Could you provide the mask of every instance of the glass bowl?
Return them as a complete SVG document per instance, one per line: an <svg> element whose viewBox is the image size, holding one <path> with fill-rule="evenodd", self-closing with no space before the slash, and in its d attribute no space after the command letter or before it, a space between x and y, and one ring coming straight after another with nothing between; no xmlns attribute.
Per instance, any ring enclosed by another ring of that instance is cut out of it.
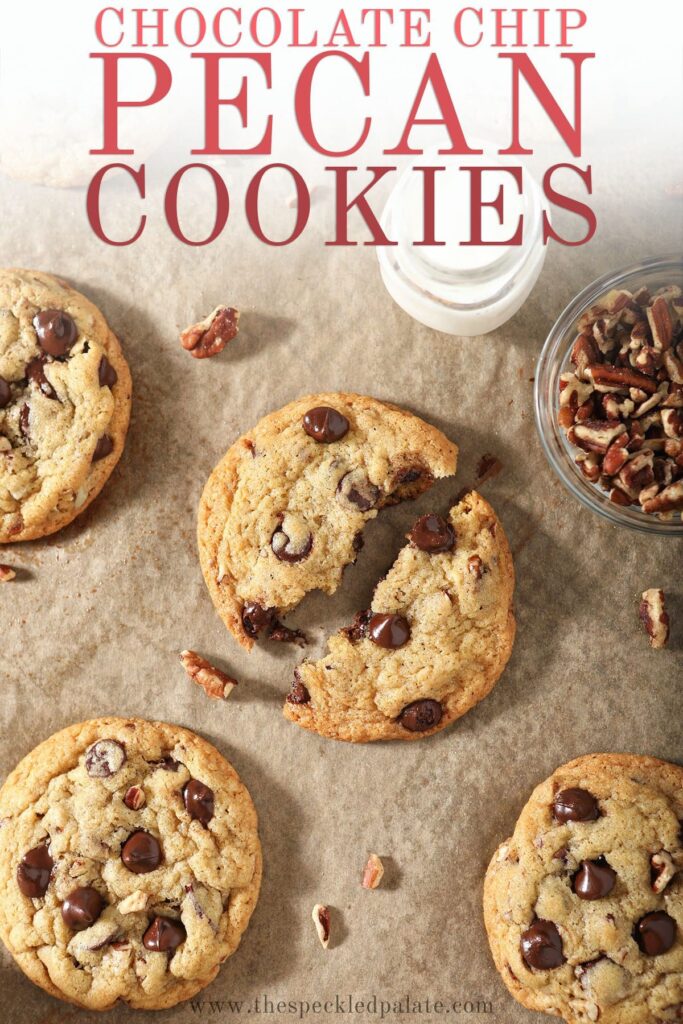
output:
<svg viewBox="0 0 683 1024"><path fill-rule="evenodd" d="M644 512L637 506L621 506L610 501L608 493L585 478L575 461L579 451L568 442L558 419L560 374L573 369L570 362L570 353L577 334L576 324L581 315L612 289L624 288L632 292L645 284L651 291L668 284L677 284L683 288L683 256L668 255L645 259L641 262L601 277L582 290L563 311L550 331L537 364L534 393L535 419L543 449L551 466L565 487L588 508L613 524L653 535L683 536L683 522L680 511L667 520Z"/></svg>

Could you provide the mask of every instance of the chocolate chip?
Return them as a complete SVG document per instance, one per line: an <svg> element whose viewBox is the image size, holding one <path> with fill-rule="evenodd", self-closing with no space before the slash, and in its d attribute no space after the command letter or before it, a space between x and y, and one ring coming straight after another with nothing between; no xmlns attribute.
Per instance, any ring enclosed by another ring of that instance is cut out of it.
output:
<svg viewBox="0 0 683 1024"><path fill-rule="evenodd" d="M30 407L25 402L20 409L19 422L20 432L25 439L29 438L30 418Z"/></svg>
<svg viewBox="0 0 683 1024"><path fill-rule="evenodd" d="M302 561L310 554L313 544L313 536L304 529L298 530L290 537L281 525L274 532L271 539L271 547L276 557L281 561L289 563L296 563Z"/></svg>
<svg viewBox="0 0 683 1024"><path fill-rule="evenodd" d="M320 406L310 410L303 416L303 428L305 433L320 443L331 443L341 440L349 430L349 420L332 407Z"/></svg>
<svg viewBox="0 0 683 1024"><path fill-rule="evenodd" d="M103 739L93 743L85 752L85 765L88 775L95 778L107 778L118 772L126 760L125 748L119 741L111 739Z"/></svg>
<svg viewBox="0 0 683 1024"><path fill-rule="evenodd" d="M275 608L265 609L256 602L250 602L243 607L242 614L242 621L244 629L248 636L253 638L257 637L262 630L272 627L275 620Z"/></svg>
<svg viewBox="0 0 683 1024"><path fill-rule="evenodd" d="M563 823L570 821L579 821L584 822L596 820L600 815L596 798L589 792L580 788L569 788L556 793L553 805L553 815L558 822Z"/></svg>
<svg viewBox="0 0 683 1024"><path fill-rule="evenodd" d="M57 394L44 373L45 361L45 357L36 357L29 362L25 368L25 374L28 380L33 382L44 396L51 400L57 400Z"/></svg>
<svg viewBox="0 0 683 1024"><path fill-rule="evenodd" d="M57 357L65 356L75 342L78 336L78 330L73 318L63 311L55 309L48 309L40 312L33 318L33 325L37 335L40 347L48 354Z"/></svg>
<svg viewBox="0 0 683 1024"><path fill-rule="evenodd" d="M102 356L98 368L98 377L100 386L102 387L106 386L111 388L118 382L118 375L106 356Z"/></svg>
<svg viewBox="0 0 683 1024"><path fill-rule="evenodd" d="M310 702L310 696L309 692L301 680L297 671L295 669L295 677L290 692L287 696L286 701L292 704L306 704Z"/></svg>
<svg viewBox="0 0 683 1024"><path fill-rule="evenodd" d="M104 907L104 901L101 895L95 888L89 886L77 888L71 892L63 902L61 910L63 919L67 926L75 931L80 931L90 927L97 921Z"/></svg>
<svg viewBox="0 0 683 1024"><path fill-rule="evenodd" d="M563 953L562 939L555 924L550 921L538 919L522 934L520 943L522 956L528 966L533 969L542 970L554 969L564 964L566 959Z"/></svg>
<svg viewBox="0 0 683 1024"><path fill-rule="evenodd" d="M38 898L44 895L48 887L54 862L46 844L42 844L26 852L17 868L17 883L20 890L26 897Z"/></svg>
<svg viewBox="0 0 683 1024"><path fill-rule="evenodd" d="M292 643L302 647L306 646L307 640L305 635L302 631L290 629L278 621L276 619L269 633L269 639L277 642Z"/></svg>
<svg viewBox="0 0 683 1024"><path fill-rule="evenodd" d="M132 872L138 874L147 873L154 870L160 865L162 858L161 848L157 838L147 832L141 830L133 833L125 842L121 851L121 858L125 866Z"/></svg>
<svg viewBox="0 0 683 1024"><path fill-rule="evenodd" d="M214 815L214 793L212 789L195 779L191 779L183 789L183 798L186 809L191 818L197 820L206 827Z"/></svg>
<svg viewBox="0 0 683 1024"><path fill-rule="evenodd" d="M172 952L184 942L186 937L186 930L180 921L162 916L156 916L143 935L143 944L146 949L157 952Z"/></svg>
<svg viewBox="0 0 683 1024"><path fill-rule="evenodd" d="M180 762L176 759L169 755L167 755L157 760L149 762L151 764L163 770L176 772L180 766Z"/></svg>
<svg viewBox="0 0 683 1024"><path fill-rule="evenodd" d="M364 610L357 613L351 625L342 629L341 632L352 644L367 636L368 625L372 615L371 610Z"/></svg>
<svg viewBox="0 0 683 1024"><path fill-rule="evenodd" d="M359 532L354 536L352 544L353 550L357 555L363 548L364 544L364 540L362 535L363 534Z"/></svg>
<svg viewBox="0 0 683 1024"><path fill-rule="evenodd" d="M613 890L616 880L616 873L602 858L597 860L582 860L578 871L575 875L573 881L573 890L582 900L596 900L606 897Z"/></svg>
<svg viewBox="0 0 683 1024"><path fill-rule="evenodd" d="M407 485L415 482L421 478L423 474L423 470L420 468L409 468L411 469L406 469L400 472L397 478L397 485Z"/></svg>
<svg viewBox="0 0 683 1024"><path fill-rule="evenodd" d="M427 514L422 516L416 521L409 535L410 540L418 549L433 554L449 551L454 547L456 539L454 530L448 522L437 514Z"/></svg>
<svg viewBox="0 0 683 1024"><path fill-rule="evenodd" d="M11 399L11 391L10 386L7 380L0 376L0 408L5 408L9 403Z"/></svg>
<svg viewBox="0 0 683 1024"><path fill-rule="evenodd" d="M338 502L348 510L366 512L375 507L380 500L381 492L379 488L370 482L364 470L360 469L354 469L345 474L339 481L336 494Z"/></svg>
<svg viewBox="0 0 683 1024"><path fill-rule="evenodd" d="M93 455L92 460L93 464L103 459L112 453L114 449L114 444L112 439L109 435L105 434L98 439Z"/></svg>
<svg viewBox="0 0 683 1024"><path fill-rule="evenodd" d="M377 646L387 649L396 649L405 645L410 638L410 627L406 618L398 614L386 613L374 613L370 619L368 626L369 637Z"/></svg>
<svg viewBox="0 0 683 1024"><path fill-rule="evenodd" d="M430 699L423 699L412 702L403 708L397 720L401 726L411 732L421 732L429 730L440 723L443 713L442 705L437 701Z"/></svg>
<svg viewBox="0 0 683 1024"><path fill-rule="evenodd" d="M669 951L675 943L677 926L675 920L664 911L657 911L646 915L637 922L635 933L635 938L642 952L649 956L659 956Z"/></svg>

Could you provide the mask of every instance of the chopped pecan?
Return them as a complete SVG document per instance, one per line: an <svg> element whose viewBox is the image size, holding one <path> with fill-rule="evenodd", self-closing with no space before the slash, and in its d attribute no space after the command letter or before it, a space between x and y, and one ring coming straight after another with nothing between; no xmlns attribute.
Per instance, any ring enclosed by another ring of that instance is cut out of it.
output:
<svg viewBox="0 0 683 1024"><path fill-rule="evenodd" d="M312 913L312 917L316 930L319 939L323 948L327 949L330 941L330 912L327 906L320 904L316 904L313 909Z"/></svg>
<svg viewBox="0 0 683 1024"><path fill-rule="evenodd" d="M190 650L183 650L180 655L181 663L190 679L199 685L210 698L217 699L227 699L238 682L195 652Z"/></svg>
<svg viewBox="0 0 683 1024"><path fill-rule="evenodd" d="M0 564L0 583L4 583L12 581L16 578L16 571L10 566L6 564Z"/></svg>
<svg viewBox="0 0 683 1024"><path fill-rule="evenodd" d="M572 363L576 368L576 376L581 380L586 369L589 365L597 363L601 361L601 355L595 342L591 336L586 334L579 334L576 339L573 346L570 358Z"/></svg>
<svg viewBox="0 0 683 1024"><path fill-rule="evenodd" d="M606 420L591 420L574 426L574 435L578 445L588 451L606 453L613 442L618 437L626 432L626 427L623 423Z"/></svg>
<svg viewBox="0 0 683 1024"><path fill-rule="evenodd" d="M182 346L196 358L204 358L211 357L221 352L225 347L238 333L239 311L231 307L219 305L205 319L185 329L180 336Z"/></svg>
<svg viewBox="0 0 683 1024"><path fill-rule="evenodd" d="M669 638L669 617L666 610L664 593L662 589L652 588L643 592L639 608L639 617L648 635L650 646L655 649L660 649L666 646Z"/></svg>
<svg viewBox="0 0 683 1024"><path fill-rule="evenodd" d="M363 872L362 883L362 888L374 890L379 887L384 874L384 866L381 860L377 854L371 853Z"/></svg>
<svg viewBox="0 0 683 1024"><path fill-rule="evenodd" d="M664 513L683 509L683 480L678 480L667 486L655 497L644 504L642 509L647 513Z"/></svg>
<svg viewBox="0 0 683 1024"><path fill-rule="evenodd" d="M647 315L655 347L661 351L666 351L670 347L673 335L674 321L669 303L663 295L658 295L647 308Z"/></svg>
<svg viewBox="0 0 683 1024"><path fill-rule="evenodd" d="M654 453L650 450L643 450L634 454L622 468L617 476L619 487L635 501L641 490L654 482L654 473L653 469Z"/></svg>
<svg viewBox="0 0 683 1024"><path fill-rule="evenodd" d="M625 391L632 387L641 389L647 394L653 394L657 389L657 383L645 374L639 372L630 367L617 367L604 364L593 364L586 368L586 373L590 380L595 384L596 388L607 387Z"/></svg>
<svg viewBox="0 0 683 1024"><path fill-rule="evenodd" d="M678 871L671 854L663 850L652 855L651 860L651 868L652 888L655 893L659 894L663 892Z"/></svg>
<svg viewBox="0 0 683 1024"><path fill-rule="evenodd" d="M662 426L665 434L670 438L677 439L683 437L683 412L676 409L663 409L661 415Z"/></svg>

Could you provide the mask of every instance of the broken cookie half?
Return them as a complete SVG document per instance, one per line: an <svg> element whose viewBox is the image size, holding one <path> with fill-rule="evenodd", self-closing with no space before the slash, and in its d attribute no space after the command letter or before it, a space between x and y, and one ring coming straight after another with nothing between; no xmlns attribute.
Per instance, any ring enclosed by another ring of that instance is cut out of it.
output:
<svg viewBox="0 0 683 1024"><path fill-rule="evenodd" d="M203 573L214 603L227 628L245 648L250 649L257 638L301 641L301 635L282 626L279 618L294 609L309 591L318 589L332 595L340 584L344 567L355 560L362 544L362 529L382 507L413 497L429 488L435 480L455 473L458 448L437 429L411 413L371 397L339 393L306 396L269 415L234 443L208 479L199 506L198 541Z"/></svg>
<svg viewBox="0 0 683 1024"><path fill-rule="evenodd" d="M328 654L319 661L304 661L296 671L294 683L285 703L284 716L302 727L328 737L356 742L386 739L415 739L430 735L453 722L489 693L499 678L511 654L515 632L513 607L514 567L505 533L491 506L476 492L470 492L452 509L446 519L434 514L420 517L409 535L409 541L376 589L370 610L359 613L354 623L329 639Z"/></svg>

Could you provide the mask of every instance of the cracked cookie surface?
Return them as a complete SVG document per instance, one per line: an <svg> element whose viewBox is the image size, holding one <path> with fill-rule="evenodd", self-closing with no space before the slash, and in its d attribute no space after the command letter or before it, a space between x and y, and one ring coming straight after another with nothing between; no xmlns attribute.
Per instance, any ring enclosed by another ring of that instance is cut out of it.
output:
<svg viewBox="0 0 683 1024"><path fill-rule="evenodd" d="M534 791L517 822L513 836L500 846L489 866L485 882L484 905L486 926L495 963L511 994L526 1007L562 1017L569 1024L656 1024L683 1019L683 849L680 824L683 817L683 768L653 758L623 754L598 754L582 757L560 768Z"/></svg>
<svg viewBox="0 0 683 1024"><path fill-rule="evenodd" d="M193 733L174 725L136 719L104 718L77 724L53 735L29 754L10 775L0 792L0 934L9 951L29 978L54 996L90 1009L107 1009L121 999L134 1008L159 1009L191 997L216 977L220 963L235 951L257 901L261 874L261 857L255 808L236 772L214 747Z"/></svg>
<svg viewBox="0 0 683 1024"><path fill-rule="evenodd" d="M130 415L131 377L119 343L97 307L58 278L37 271L0 269L0 543L41 538L66 526L91 503L103 487L122 453Z"/></svg>
<svg viewBox="0 0 683 1024"><path fill-rule="evenodd" d="M331 595L339 587L344 567L356 559L363 526L384 506L422 493L437 479L454 474L458 449L440 431L405 410L370 397L332 392L304 397L265 417L248 433L236 441L209 477L199 506L198 541L203 574L215 606L229 630L244 647L252 648L256 636L285 634L276 617L293 609L310 590L319 589Z"/></svg>
<svg viewBox="0 0 683 1024"><path fill-rule="evenodd" d="M421 516L409 535L410 540L374 592L371 609L360 614L353 625L330 638L328 655L316 662L304 662L296 671L295 683L285 705L285 717L303 727L332 738L361 742L384 739L415 739L433 734L463 715L492 689L509 659L515 634L513 607L514 569L505 533L491 506L477 492L470 492L450 513L447 521L435 515Z"/></svg>

